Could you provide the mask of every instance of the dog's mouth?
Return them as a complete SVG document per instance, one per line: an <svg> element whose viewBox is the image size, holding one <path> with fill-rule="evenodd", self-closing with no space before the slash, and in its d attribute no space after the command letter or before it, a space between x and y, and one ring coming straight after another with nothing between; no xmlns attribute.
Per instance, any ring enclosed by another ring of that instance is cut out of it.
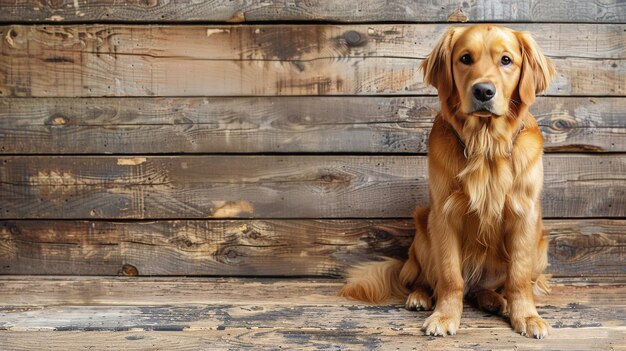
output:
<svg viewBox="0 0 626 351"><path fill-rule="evenodd" d="M485 101L485 102L474 100L471 105L470 110L467 114L473 116L484 118L494 117L498 117L502 114L495 108L493 101Z"/></svg>
<svg viewBox="0 0 626 351"><path fill-rule="evenodd" d="M494 105L491 101L487 102L474 102L471 111L467 114L479 117L484 118L494 117L495 118L501 115L497 110Z"/></svg>
<svg viewBox="0 0 626 351"><path fill-rule="evenodd" d="M475 116L485 118L494 117L498 117L498 114L497 114L490 110L486 109L480 109L472 112L469 114Z"/></svg>

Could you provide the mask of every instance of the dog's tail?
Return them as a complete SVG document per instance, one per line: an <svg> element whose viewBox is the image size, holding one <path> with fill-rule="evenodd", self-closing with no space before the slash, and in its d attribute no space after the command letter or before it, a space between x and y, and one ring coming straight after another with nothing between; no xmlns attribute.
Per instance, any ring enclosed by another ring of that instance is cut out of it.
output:
<svg viewBox="0 0 626 351"><path fill-rule="evenodd" d="M397 259L387 258L384 261L367 263L351 268L347 271L347 282L340 292L340 296L377 304L395 298L405 298L409 292L400 281L400 273L405 263Z"/></svg>
<svg viewBox="0 0 626 351"><path fill-rule="evenodd" d="M551 287L548 280L551 276L545 274L541 274L540 276L536 278L533 282L533 292L535 296L539 296L548 295L551 291Z"/></svg>

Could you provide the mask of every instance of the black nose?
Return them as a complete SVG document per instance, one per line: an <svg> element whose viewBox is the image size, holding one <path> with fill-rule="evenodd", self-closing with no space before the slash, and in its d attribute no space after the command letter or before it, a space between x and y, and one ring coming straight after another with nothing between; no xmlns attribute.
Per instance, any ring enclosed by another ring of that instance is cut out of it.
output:
<svg viewBox="0 0 626 351"><path fill-rule="evenodd" d="M487 82L488 83L478 83L474 85L472 89L474 97L478 100L483 102L487 101L491 99L495 96L496 92L495 86L491 83Z"/></svg>

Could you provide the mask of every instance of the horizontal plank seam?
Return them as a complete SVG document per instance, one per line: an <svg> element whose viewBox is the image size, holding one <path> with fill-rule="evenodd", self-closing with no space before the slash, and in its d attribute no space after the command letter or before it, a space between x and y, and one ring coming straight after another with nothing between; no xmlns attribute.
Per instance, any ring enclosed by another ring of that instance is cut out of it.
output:
<svg viewBox="0 0 626 351"><path fill-rule="evenodd" d="M0 219L0 223L10 221L42 221L77 222L82 221L97 222L134 223L152 223L158 221L214 221L212 222L226 221L295 221L294 222L306 220L307 221L352 221L356 220L365 221L385 221L389 222L394 221L406 220L413 221L412 217L301 217L297 218L289 217L256 217L252 218L230 217L219 218L211 217L169 217L147 218L56 218L15 218L5 217ZM598 216L596 217L542 217L543 220L552 221L572 221L597 220L626 221L626 217L614 217ZM418 206L429 206L428 202L423 204L418 204ZM626 235L625 231L622 235Z"/></svg>
<svg viewBox="0 0 626 351"><path fill-rule="evenodd" d="M0 157L39 157L46 156L69 157L98 157L107 158L122 157L130 155L137 156L144 156L153 158L175 156L199 157L208 156L234 156L249 157L253 156L274 157L292 157L315 156L322 157L326 156L331 157L339 157L343 156L350 157L382 157L386 156L405 157L427 157L429 153L422 153L400 152L396 153L386 152L283 152L253 152L249 153L239 152L223 152L209 153L205 152L191 153L185 152L141 153L110 153L104 152L102 153L39 153L35 154L13 153L0 153ZM608 151L588 152L575 151L571 152L556 151L552 152L546 150L550 156L566 156L570 157L583 156L602 156L613 157L626 156L626 152L621 151L613 152Z"/></svg>
<svg viewBox="0 0 626 351"><path fill-rule="evenodd" d="M134 334L171 332L182 333L204 332L211 331L221 331L223 326L212 327L190 326L185 323L179 324L174 323L163 325L117 326L102 327L94 326L85 327L73 326L60 328L54 327L24 327L20 326L0 328L0 335L15 333L28 333L25 337L39 333L52 332L56 334L65 333L81 333L76 335L77 338L82 338L88 335L83 333L98 333L113 332L120 333L129 332ZM381 328L366 328L346 329L338 327L304 327L300 328L288 327L275 327L255 326L254 330L265 333L269 332L296 333L337 332L348 335L361 336L366 335L381 336ZM586 330L608 330L619 331L626 330L626 327L612 326L581 325L570 327L558 327L557 330L577 329L582 332ZM511 331L511 327L505 327L495 326L486 328L482 327L464 326L462 331ZM401 331L395 331L392 327L388 327L401 335L410 332L415 332L415 335L422 335L420 327L403 327ZM251 332L250 328L228 326L223 333L230 335L239 331ZM362 345L356 343L342 343L342 346ZM144 342L146 346L150 344L154 347L153 341ZM239 342L235 344L241 347L246 343ZM293 344L286 342L285 347ZM333 346L336 346L337 342L333 342ZM231 347L227 349L240 349ZM303 346L297 343L298 347ZM596 347L600 344L595 343ZM133 344L134 348L138 346ZM389 334L392 336L397 334Z"/></svg>
<svg viewBox="0 0 626 351"><path fill-rule="evenodd" d="M78 242L65 242L60 239L57 241L43 241L23 239L12 235L10 238L4 238L3 242L12 242L28 244L47 245L74 247L79 247L84 245L84 243ZM148 242L129 239L129 240L121 239L113 243L102 242L96 243L89 242L88 247L116 247L125 244L132 244L155 247L167 247L170 245L162 244L157 244ZM258 249L267 248L278 248L291 246L286 244L266 245L259 244L257 245L239 243L227 245L229 248L240 247L246 247ZM345 244L315 241L310 244L325 247L350 247L355 246L354 242ZM595 249L606 248L626 248L626 244L601 245L597 244L591 246ZM551 274L554 278L571 277L575 277L579 275L557 275ZM596 264L599 266L611 267L620 265L616 263L610 264ZM609 276L626 276L626 268L623 274L617 273ZM579 236L579 233L570 233L569 236ZM559 234L559 238L567 235ZM372 259L378 256L372 254ZM55 261L52 257L49 261Z"/></svg>
<svg viewBox="0 0 626 351"><path fill-rule="evenodd" d="M300 98L311 97L320 98L324 97L335 98L363 98L367 97L376 98L400 98L404 97L408 98L419 97L437 97L437 94L404 94L400 95L390 94L382 94L358 93L356 94L314 94L292 95L280 94L282 95L189 95L140 95L132 96L92 95L60 96L49 95L51 96L8 96L5 98L18 99L67 99L110 99L133 98L150 98L171 99L194 98L276 98L283 97ZM549 94L545 95L537 95L537 97L564 98L626 98L626 94L620 95L596 95L584 94L556 95ZM1 95L0 98L5 99Z"/></svg>
<svg viewBox="0 0 626 351"><path fill-rule="evenodd" d="M50 276L67 278L67 281L73 281L71 277L95 277L107 279L111 279L118 278L130 281L133 280L139 281L143 279L155 278L168 280L173 279L187 278L194 279L229 279L248 280L252 281L262 279L284 281L330 280L336 280L338 285L345 282L345 278L342 274L312 275L224 275L210 274L162 275L150 275L122 276L113 274L109 275L100 275L96 276L90 275L80 275L72 274L62 275L56 273ZM626 279L626 275L622 274L614 275L573 275L569 276L563 275L557 276L551 275L555 279L572 279L576 278L585 279L592 279L596 278L605 279ZM610 287L625 287L626 283L595 283L592 281L589 285L600 285ZM2 276L10 279L14 277L25 276L24 274L13 274L9 273L0 275L0 283L3 283ZM31 274L26 276L36 279L45 278L49 275L43 274ZM578 286L585 281L581 281L569 284L558 284L561 286ZM205 283L216 283L209 280Z"/></svg>
<svg viewBox="0 0 626 351"><path fill-rule="evenodd" d="M99 280L108 281L121 284L128 282L136 284L166 283L189 284L231 284L236 281L247 283L282 284L300 284L304 283L313 284L319 286L339 286L345 282L345 278L341 277L322 277L320 278L308 276L287 276L274 278L252 277L235 278L226 276L211 278L199 276L177 276L173 275L161 276L152 275L150 276L117 276L95 275L65 275L53 274L47 275L25 274L4 274L0 276L0 283L18 284L23 282L27 283L35 281L40 281L52 284L59 282L82 282L92 280ZM581 284L598 285L610 287L621 287L626 286L626 280L615 282L610 280L617 278L626 278L626 276L598 275L591 276L569 276L559 277L551 276L549 280L552 286L564 287L581 286ZM589 281L590 278L608 279L608 281Z"/></svg>
<svg viewBox="0 0 626 351"><path fill-rule="evenodd" d="M99 124L83 123L58 126L54 126L38 123L24 124L20 124L19 127L47 127L59 130L95 127L104 127L119 126L123 127L136 126L214 126L219 127L224 123L214 122L172 122L170 123L117 123ZM311 127L320 126L351 126L374 125L401 124L415 124L424 125L421 129L430 126L433 122L426 120L423 121L407 119L408 120L383 120L352 122L322 122L305 124L301 123L298 125ZM573 125L569 126L555 128L560 130L581 129L587 129L592 128L595 130L617 130L626 129L626 126L581 125ZM251 127L247 128L224 128L220 129L232 132L253 131L259 131L258 127ZM544 121L538 121L539 127L553 128L553 124L549 123L541 123ZM20 130L19 128L15 129L0 127L0 131L5 130ZM17 120L22 119L22 117L16 117L8 116L8 118L13 118ZM25 118L31 119L29 116Z"/></svg>
<svg viewBox="0 0 626 351"><path fill-rule="evenodd" d="M211 126L220 127L224 123L214 122L189 122L185 123L181 122L182 123L121 123L99 124L77 124L58 126L52 126L39 124L24 124L19 127L39 127L44 126L54 128L59 130L71 128L99 127L122 126L186 126L190 125ZM382 121L345 122L338 122L334 123L328 122L323 122L311 124L304 124L300 123L301 126L309 126L313 127L318 126L354 126L367 125L390 124L411 124L416 123L427 124L428 122L424 121L422 122L418 121L402 120L392 121L384 120ZM258 127L251 127L247 128L222 128L222 130L227 130L231 132L252 131L259 131ZM618 129L621 127L606 127L600 126L593 128L600 129ZM571 127L574 128L590 128L583 126Z"/></svg>
<svg viewBox="0 0 626 351"><path fill-rule="evenodd" d="M230 279L247 280L252 281L265 279L289 282L294 281L320 280L325 281L332 280L341 283L345 281L345 277L339 274L325 275L264 275L260 274L248 275L226 274L227 275L209 274L203 274L167 275L159 274L128 276L114 275L87 275L65 274L19 274L5 273L0 276L0 283L2 283L4 277L12 281L17 277L31 277L35 279L52 277L61 278L56 280L72 280L72 278L86 277L110 279L121 279L125 281L135 281L140 282L144 279L152 279L150 278L164 279L165 281L184 278L197 279ZM560 275L548 274L551 279L561 279L565 280L574 279L590 279L599 278L601 279L626 278L626 275L620 274L597 274L581 276L582 275ZM593 280L591 284L599 284L609 286L626 286L626 283L593 283ZM574 282L573 284L559 283L560 286L576 286L584 281ZM372 255L372 260L381 256L376 256Z"/></svg>
<svg viewBox="0 0 626 351"><path fill-rule="evenodd" d="M610 25L619 25L626 24L626 22L600 21L585 20L575 21L545 20L527 21L529 20L514 21L502 19L476 20L469 19L467 22L449 21L393 21L389 20L355 21L327 20L270 20L246 21L238 23L223 21L189 20L143 20L139 18L133 21L125 20L110 20L99 18L91 20L65 20L61 21L45 20L34 20L30 21L16 20L0 20L0 25L23 25L27 26L44 25L58 26L69 25L79 25L83 24L88 25L98 24L111 25L165 25L170 26L201 25L248 26L271 25L383 25L409 25L416 24L427 25L429 24L438 25L444 24L455 25L489 23L496 23L500 25L533 24L587 24Z"/></svg>
<svg viewBox="0 0 626 351"><path fill-rule="evenodd" d="M146 57L158 59L181 59L191 61L226 62L284 62L288 63L293 62L313 62L321 60L335 60L339 57L342 59L381 58L416 60L424 60L426 57L416 56L392 55L362 55L354 56L348 55L342 56L322 56L305 59L282 59L260 58L247 59L245 58L207 58L179 55L159 55L143 53L112 52L104 51L95 52L79 50L54 49L55 54L60 54L65 53L98 56L104 55L117 56L129 56ZM608 57L604 58L598 57L591 57L571 55L570 56L560 55L547 55L545 56L555 59L567 59L571 58L588 60L593 61L625 61L626 57L620 57L614 58ZM33 57L30 55L6 55L9 57L20 57L24 58Z"/></svg>
<svg viewBox="0 0 626 351"><path fill-rule="evenodd" d="M425 57L419 57L395 55L370 55L352 56L348 55L344 56L322 56L305 59L280 59L258 58L251 59L237 58L206 58L189 56L173 55L160 55L137 53L115 52L109 52L103 51L95 52L79 50L74 50L58 49L54 48L54 53L65 53L98 56L104 55L117 56L129 56L146 57L158 59L181 59L191 61L227 62L283 62L287 63L296 62L312 62L322 60L336 60L340 57L341 59L380 58L405 59L412 60L423 60ZM5 55L9 57L22 58L28 58L32 55ZM593 58L597 60L613 60L610 58ZM622 58L616 58L615 60L622 60Z"/></svg>
<svg viewBox="0 0 626 351"><path fill-rule="evenodd" d="M7 96L6 99L19 99L23 100L30 99L127 99L133 98L138 99L168 99L201 98L221 98L225 99L248 98L303 98L307 97L324 98L394 98L404 98L437 97L437 94L426 94L422 93L408 94L387 94L383 93L367 94L364 93L360 94L324 94L292 95L285 94L277 95L218 95L136 95L132 96L90 95L64 96ZM580 98L598 98L617 99L626 98L626 94L622 95L601 95L583 94L561 95L543 94L536 97L565 98L569 98L573 99Z"/></svg>

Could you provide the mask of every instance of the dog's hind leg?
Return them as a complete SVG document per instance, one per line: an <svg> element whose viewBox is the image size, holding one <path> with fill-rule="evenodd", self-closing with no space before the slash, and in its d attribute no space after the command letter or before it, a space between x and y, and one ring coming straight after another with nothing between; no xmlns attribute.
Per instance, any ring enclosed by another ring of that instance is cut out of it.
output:
<svg viewBox="0 0 626 351"><path fill-rule="evenodd" d="M506 301L501 294L493 290L487 289L482 289L472 293L469 297L470 301L477 306L481 310L493 314L501 314L505 311L506 305Z"/></svg>
<svg viewBox="0 0 626 351"><path fill-rule="evenodd" d="M407 297L405 307L408 310L429 310L433 307L431 290L428 283L426 282L421 259L428 259L424 257L428 252L427 247L429 243L427 236L427 224L429 208L423 207L417 207L414 213L416 232L414 240L409 250L408 258L403 267L400 273L400 282L411 291Z"/></svg>
<svg viewBox="0 0 626 351"><path fill-rule="evenodd" d="M412 291L408 296L405 303L405 308L408 310L431 310L433 306L432 301L431 294L425 289L421 288L417 288Z"/></svg>

